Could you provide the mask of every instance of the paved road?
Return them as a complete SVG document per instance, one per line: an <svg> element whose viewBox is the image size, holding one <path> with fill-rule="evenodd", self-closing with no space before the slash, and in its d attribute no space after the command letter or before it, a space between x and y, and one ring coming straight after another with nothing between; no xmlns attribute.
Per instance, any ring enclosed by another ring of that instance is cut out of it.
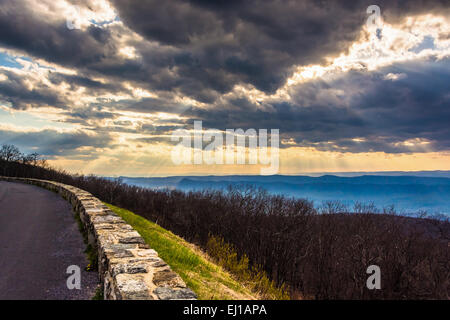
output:
<svg viewBox="0 0 450 320"><path fill-rule="evenodd" d="M57 194L39 187L25 184L0 181L0 299L89 299L93 296L98 281L96 272L89 272L83 271L88 262L84 253L85 246L72 212L70 204ZM67 278L71 275L66 273L69 265L78 265L81 269L81 290L69 290L66 284Z"/></svg>

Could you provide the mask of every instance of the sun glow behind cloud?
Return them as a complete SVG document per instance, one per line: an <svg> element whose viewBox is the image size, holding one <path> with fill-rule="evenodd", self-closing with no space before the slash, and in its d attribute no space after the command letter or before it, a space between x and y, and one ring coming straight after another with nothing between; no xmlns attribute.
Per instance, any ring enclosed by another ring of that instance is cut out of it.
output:
<svg viewBox="0 0 450 320"><path fill-rule="evenodd" d="M268 95L254 88L248 89L239 86L237 90L246 93L253 101L262 102L268 99L289 99L289 88L319 78L326 80L330 77L346 73L352 70L363 70L372 71L396 63L428 57L436 57L440 59L450 56L450 39L448 35L450 31L450 19L442 16L423 15L416 17L408 17L400 25L391 25L385 22L380 30L380 37L375 33L368 30L366 26L361 30L360 39L350 46L349 51L336 57L327 57L327 64L319 65L298 66L295 71L287 80L285 85L272 95ZM427 37L431 37L433 41L433 48L416 52L412 49L417 47L427 39Z"/></svg>

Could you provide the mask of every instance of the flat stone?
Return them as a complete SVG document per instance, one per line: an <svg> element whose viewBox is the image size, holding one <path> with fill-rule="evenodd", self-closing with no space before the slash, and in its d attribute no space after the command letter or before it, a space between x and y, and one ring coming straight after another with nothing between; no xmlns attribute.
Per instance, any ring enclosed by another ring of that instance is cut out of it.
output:
<svg viewBox="0 0 450 320"><path fill-rule="evenodd" d="M128 259L129 263L146 262L153 262L151 263L158 261L163 261L159 258L155 257L140 257L138 258L132 258Z"/></svg>
<svg viewBox="0 0 450 320"><path fill-rule="evenodd" d="M164 260L158 258L155 262L152 263L152 266L155 267L164 267L168 265L163 261Z"/></svg>
<svg viewBox="0 0 450 320"><path fill-rule="evenodd" d="M110 250L125 249L135 249L136 247L136 245L134 244L110 244L112 245L105 246L104 249L106 251Z"/></svg>
<svg viewBox="0 0 450 320"><path fill-rule="evenodd" d="M111 244L106 246L103 249L108 258L119 258L132 257L134 256L132 252L129 250L135 248L135 245L129 244Z"/></svg>
<svg viewBox="0 0 450 320"><path fill-rule="evenodd" d="M119 228L123 231L134 231L134 229L129 225L125 223L123 224L116 224L118 228Z"/></svg>
<svg viewBox="0 0 450 320"><path fill-rule="evenodd" d="M149 256L156 256L158 255L156 251L152 249L140 249L142 250L137 250L135 251L136 255L140 257Z"/></svg>
<svg viewBox="0 0 450 320"><path fill-rule="evenodd" d="M195 293L191 290L187 288L179 289L175 289L168 287L158 287L152 292L161 300L193 300L197 299L197 297Z"/></svg>
<svg viewBox="0 0 450 320"><path fill-rule="evenodd" d="M153 274L153 278L152 280L155 285L159 287L161 286L165 286L175 288L173 287L178 287L182 288L186 286L183 280L174 272L169 268L164 268L164 269L157 271Z"/></svg>
<svg viewBox="0 0 450 320"><path fill-rule="evenodd" d="M129 257L133 257L133 254L128 250L118 250L113 253L112 252L112 257L119 258Z"/></svg>
<svg viewBox="0 0 450 320"><path fill-rule="evenodd" d="M139 275L125 274L119 274L115 277L116 279L116 284L118 289L120 293L121 298L125 300L153 300L152 296L149 292L148 288L143 277Z"/></svg>
<svg viewBox="0 0 450 320"><path fill-rule="evenodd" d="M97 230L97 241L101 247L104 247L111 244L115 244L118 242L116 237L113 233L107 234L109 233L104 233L98 234L99 231L106 231L104 230Z"/></svg>
<svg viewBox="0 0 450 320"><path fill-rule="evenodd" d="M144 243L141 243L137 246L141 249L150 249L150 246L148 244Z"/></svg>
<svg viewBox="0 0 450 320"><path fill-rule="evenodd" d="M123 233L119 235L119 243L125 243L123 244L130 243L143 244L145 243L144 239L140 236L138 232L134 231L131 232Z"/></svg>
<svg viewBox="0 0 450 320"><path fill-rule="evenodd" d="M139 262L137 263L120 263L116 264L111 267L111 272L113 276L124 273L130 274L147 273L148 273L148 268L149 268L148 264L142 263L143 262Z"/></svg>
<svg viewBox="0 0 450 320"><path fill-rule="evenodd" d="M115 229L117 228L115 224L105 223L103 224L98 224L96 225L96 229L101 230L110 230Z"/></svg>
<svg viewBox="0 0 450 320"><path fill-rule="evenodd" d="M103 216L95 216L91 219L93 224L113 223L126 223L119 217L110 215L107 215Z"/></svg>

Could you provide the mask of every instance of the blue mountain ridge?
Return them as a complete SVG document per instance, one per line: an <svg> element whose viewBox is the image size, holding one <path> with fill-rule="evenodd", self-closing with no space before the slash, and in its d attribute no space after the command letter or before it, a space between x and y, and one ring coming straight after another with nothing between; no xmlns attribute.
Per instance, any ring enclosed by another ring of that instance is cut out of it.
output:
<svg viewBox="0 0 450 320"><path fill-rule="evenodd" d="M377 207L382 208L393 204L398 212L414 212L425 210L431 214L438 213L450 214L450 178L444 177L433 177L406 175L397 176L371 175L367 174L353 177L345 177L327 174L319 177L278 175L270 176L237 175L227 176L183 176L161 177L121 177L122 181L127 184L159 189L163 188L178 189L185 191L212 189L218 190L225 189L229 186L240 186L249 185L267 190L270 194L280 194L290 197L303 198L313 201L316 206L320 205L322 201L338 200L351 207L357 201L365 203L373 202Z"/></svg>

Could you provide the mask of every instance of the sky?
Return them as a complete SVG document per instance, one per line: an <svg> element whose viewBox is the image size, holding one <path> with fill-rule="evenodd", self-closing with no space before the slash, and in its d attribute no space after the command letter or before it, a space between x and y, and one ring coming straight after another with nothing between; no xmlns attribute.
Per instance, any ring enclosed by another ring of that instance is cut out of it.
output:
<svg viewBox="0 0 450 320"><path fill-rule="evenodd" d="M225 174L259 174L262 164L175 164L170 157L176 143L171 138L176 130L183 129L192 134L194 121L202 121L203 129L213 128L223 133L227 129L279 129L279 174L298 174L313 172L450 170L450 7L446 1L372 1L330 1L176 0L168 1L78 0L0 0L0 144L14 144L23 151L41 153L53 166L77 173L106 175L147 176ZM380 8L380 19L368 21L367 7L374 4Z"/></svg>

